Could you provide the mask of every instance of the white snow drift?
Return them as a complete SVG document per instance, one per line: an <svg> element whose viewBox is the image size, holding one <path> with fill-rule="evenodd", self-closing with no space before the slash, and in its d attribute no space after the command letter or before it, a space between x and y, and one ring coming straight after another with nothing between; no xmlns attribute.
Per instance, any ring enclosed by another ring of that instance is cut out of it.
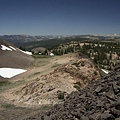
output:
<svg viewBox="0 0 120 120"><path fill-rule="evenodd" d="M1 45L1 49L5 51L6 50L11 51L15 50L16 52L17 49L13 47L11 46L8 47L4 45ZM27 51L23 51L19 49L17 50L19 50L24 53L30 55L32 55L32 52Z"/></svg>
<svg viewBox="0 0 120 120"><path fill-rule="evenodd" d="M27 51L23 51L19 49L20 51L26 54L31 55L32 55L32 52Z"/></svg>
<svg viewBox="0 0 120 120"><path fill-rule="evenodd" d="M2 50L7 50L11 51L13 50L8 47L4 45L1 45L2 49L1 47Z"/></svg>
<svg viewBox="0 0 120 120"><path fill-rule="evenodd" d="M101 69L104 73L108 74L109 72L107 70Z"/></svg>
<svg viewBox="0 0 120 120"><path fill-rule="evenodd" d="M10 68L0 68L0 76L2 76L4 78L10 78L17 75L27 71L27 70L22 69Z"/></svg>
<svg viewBox="0 0 120 120"><path fill-rule="evenodd" d="M16 50L14 47L10 46L9 46L11 49Z"/></svg>
<svg viewBox="0 0 120 120"><path fill-rule="evenodd" d="M13 51L11 50L16 50L14 47L10 46L8 47L4 45L1 45L1 49L4 50Z"/></svg>

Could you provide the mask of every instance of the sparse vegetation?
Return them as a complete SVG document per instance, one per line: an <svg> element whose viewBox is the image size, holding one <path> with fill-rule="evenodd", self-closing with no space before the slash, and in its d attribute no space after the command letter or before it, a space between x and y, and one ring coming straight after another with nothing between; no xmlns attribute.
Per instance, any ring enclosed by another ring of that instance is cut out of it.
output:
<svg viewBox="0 0 120 120"><path fill-rule="evenodd" d="M1 81L0 84L0 92L4 91L5 90L10 89L23 84L25 81L24 80L20 80L18 81L17 81L13 83L9 81Z"/></svg>
<svg viewBox="0 0 120 120"><path fill-rule="evenodd" d="M76 82L76 84L75 82L73 87L77 89L78 90L80 90L81 86L80 82Z"/></svg>
<svg viewBox="0 0 120 120"><path fill-rule="evenodd" d="M76 65L74 66L79 67L79 63L74 63L71 65Z"/></svg>
<svg viewBox="0 0 120 120"><path fill-rule="evenodd" d="M97 75L98 74L95 70L94 73L94 75Z"/></svg>
<svg viewBox="0 0 120 120"><path fill-rule="evenodd" d="M64 92L60 92L59 94L58 92L58 99L64 99Z"/></svg>
<svg viewBox="0 0 120 120"><path fill-rule="evenodd" d="M6 86L11 84L11 82L10 82L6 80L7 81L1 81L0 83L0 87Z"/></svg>
<svg viewBox="0 0 120 120"><path fill-rule="evenodd" d="M74 89L75 88L78 90L80 90L80 86L76 85L74 85Z"/></svg>
<svg viewBox="0 0 120 120"><path fill-rule="evenodd" d="M36 72L36 73L29 75L28 78L31 78L36 76L40 74L40 72Z"/></svg>
<svg viewBox="0 0 120 120"><path fill-rule="evenodd" d="M62 64L57 64L53 66L51 67L54 68L60 66Z"/></svg>
<svg viewBox="0 0 120 120"><path fill-rule="evenodd" d="M2 108L6 108L9 109L7 108L11 109L15 108L15 105L11 104L10 104L4 103L6 104L2 104L1 106Z"/></svg>
<svg viewBox="0 0 120 120"><path fill-rule="evenodd" d="M36 75L40 74L40 72L36 72L36 73L33 74Z"/></svg>
<svg viewBox="0 0 120 120"><path fill-rule="evenodd" d="M32 55L34 59L35 58L49 58L53 56L45 55L41 55L35 54L37 55Z"/></svg>
<svg viewBox="0 0 120 120"><path fill-rule="evenodd" d="M110 41L111 42L103 41L71 41L71 42L64 44L60 45L52 50L53 53L57 55L61 55L66 54L72 52L72 53L76 52L80 52L86 55L90 58L101 68L109 70L113 69L116 64L120 63L120 50L119 52L120 47L120 43L118 42L112 41L114 42ZM76 66L77 66L77 63L73 64Z"/></svg>

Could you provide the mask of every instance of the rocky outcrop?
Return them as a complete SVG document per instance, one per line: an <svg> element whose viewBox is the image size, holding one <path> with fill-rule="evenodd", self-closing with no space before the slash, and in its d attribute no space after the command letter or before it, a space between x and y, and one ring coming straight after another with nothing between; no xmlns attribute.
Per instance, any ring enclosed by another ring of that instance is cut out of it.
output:
<svg viewBox="0 0 120 120"><path fill-rule="evenodd" d="M86 59L84 58L82 58L77 61L69 65L64 65L59 67L54 71L56 72L63 73L61 74L67 73L72 77L78 82L79 82L80 86L83 88L91 82L98 80L100 78L100 74L98 69L97 66L94 65L90 60L86 58Z"/></svg>
<svg viewBox="0 0 120 120"><path fill-rule="evenodd" d="M33 118L36 120L120 120L120 65L119 65L115 67L115 69L102 79L99 80L94 82L95 83L90 84L85 88L81 90L73 92L69 95L68 95L63 104L55 105L53 109L50 111L42 115L41 114L30 117L27 119L25 120L30 120Z"/></svg>
<svg viewBox="0 0 120 120"><path fill-rule="evenodd" d="M73 62L72 62L69 64L62 65L60 66L52 72L46 75L43 75L38 78L30 83L25 85L24 87L20 88L17 92L13 93L14 95L15 96L20 96L18 97L20 98L16 100L17 97L15 97L15 102L16 104L32 105L32 106L36 105L51 104L57 104L63 102L63 101L66 97L66 96L72 92L83 88L91 82L92 82L100 78L100 74L99 71L93 63L89 61L90 60L86 58L82 58L77 61Z"/></svg>

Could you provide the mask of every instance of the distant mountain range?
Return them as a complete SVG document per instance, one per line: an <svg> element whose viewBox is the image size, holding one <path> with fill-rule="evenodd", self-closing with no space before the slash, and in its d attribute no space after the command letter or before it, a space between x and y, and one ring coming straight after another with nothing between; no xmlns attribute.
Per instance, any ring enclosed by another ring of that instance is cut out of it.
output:
<svg viewBox="0 0 120 120"><path fill-rule="evenodd" d="M120 35L116 34L100 35L53 35L43 36L37 35L39 36L26 35L23 34L19 35L1 35L0 38L1 38L17 46L18 47L22 46L23 47L27 48L29 45L29 48L31 48L30 46L34 46L35 44L35 48L37 46L42 47L46 47L46 46L42 44L46 44L50 41L47 40L51 40L52 44L54 43L55 45L59 45L55 43L58 42L58 40L60 44L63 43L65 43L66 39L68 43L68 41L77 40L83 39L84 40L107 40L111 39L120 40ZM60 40L61 40L63 41L59 41ZM48 41L45 41L46 40Z"/></svg>
<svg viewBox="0 0 120 120"><path fill-rule="evenodd" d="M8 41L16 42L17 41L26 42L30 41L28 42L33 41L38 41L52 39L58 39L73 38L79 38L77 37L84 38L98 38L96 39L105 38L109 38L107 37L112 38L120 37L120 35L119 34L115 34L101 35L49 35L43 36L45 35L40 35L36 36L28 35L20 34L22 35L1 35L0 38L2 38Z"/></svg>
<svg viewBox="0 0 120 120"><path fill-rule="evenodd" d="M0 37L8 41L14 42L19 41L24 42L37 41L45 40L52 39L56 39L57 37L57 39L69 37L71 36L39 36L25 35L4 35L0 36Z"/></svg>
<svg viewBox="0 0 120 120"><path fill-rule="evenodd" d="M46 40L59 39L63 39L72 37L70 36L39 36L25 35L1 35L0 38L12 43L16 45L17 47L24 46L23 44L29 43L32 42L37 42Z"/></svg>

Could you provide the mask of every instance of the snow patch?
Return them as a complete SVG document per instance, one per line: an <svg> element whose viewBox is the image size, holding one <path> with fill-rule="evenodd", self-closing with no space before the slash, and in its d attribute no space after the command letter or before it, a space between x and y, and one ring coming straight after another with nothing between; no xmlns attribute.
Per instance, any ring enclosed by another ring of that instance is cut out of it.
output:
<svg viewBox="0 0 120 120"><path fill-rule="evenodd" d="M20 51L26 54L31 55L32 55L32 52L27 51L23 51L19 49Z"/></svg>
<svg viewBox="0 0 120 120"><path fill-rule="evenodd" d="M107 70L101 69L104 73L108 74L109 72Z"/></svg>
<svg viewBox="0 0 120 120"><path fill-rule="evenodd" d="M54 54L52 53L50 53L50 56L54 56Z"/></svg>
<svg viewBox="0 0 120 120"><path fill-rule="evenodd" d="M9 45L10 48L16 51L16 49L14 47L10 46Z"/></svg>
<svg viewBox="0 0 120 120"><path fill-rule="evenodd" d="M23 69L9 68L0 68L0 76L2 76L4 78L10 78L22 73L28 71Z"/></svg>
<svg viewBox="0 0 120 120"><path fill-rule="evenodd" d="M8 47L4 45L1 45L2 49L1 47L2 50L7 50L11 51L13 50Z"/></svg>

